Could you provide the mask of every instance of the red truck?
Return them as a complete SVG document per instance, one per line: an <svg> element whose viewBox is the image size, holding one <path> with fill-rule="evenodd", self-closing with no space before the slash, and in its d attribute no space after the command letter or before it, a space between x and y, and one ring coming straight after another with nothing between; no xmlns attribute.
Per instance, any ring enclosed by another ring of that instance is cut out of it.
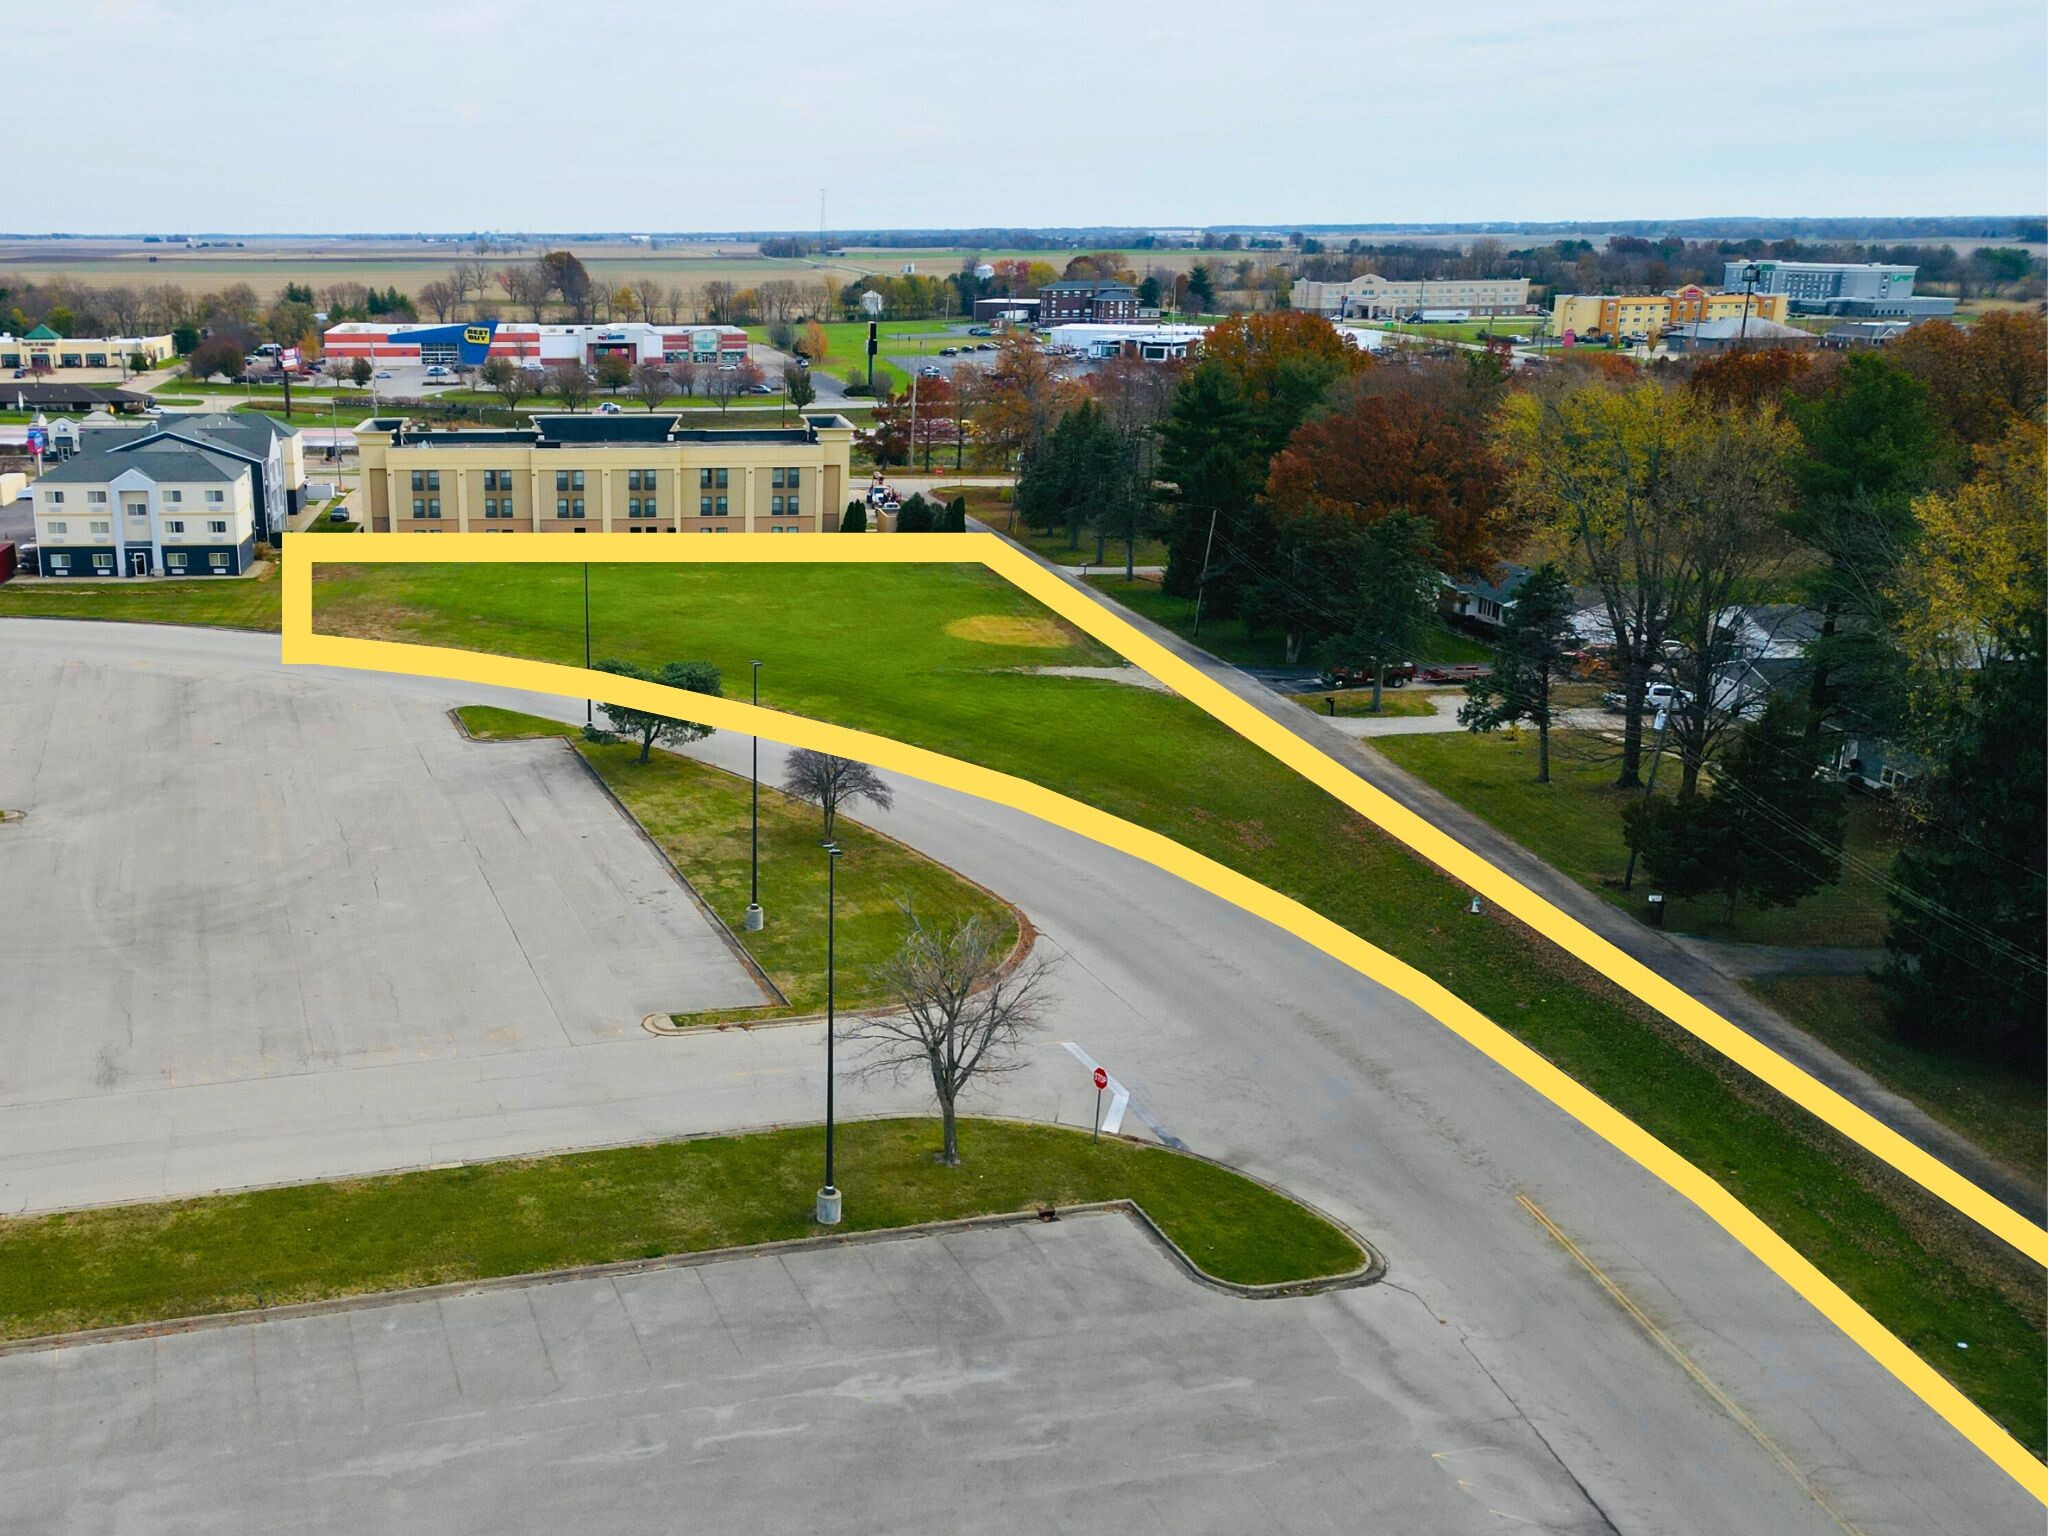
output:
<svg viewBox="0 0 2048 1536"><path fill-rule="evenodd" d="M1326 667L1320 685L1327 688L1370 687L1374 681L1374 669L1370 663L1339 663ZM1417 666L1412 662L1389 663L1385 669L1384 684L1388 687L1403 687L1418 676Z"/></svg>

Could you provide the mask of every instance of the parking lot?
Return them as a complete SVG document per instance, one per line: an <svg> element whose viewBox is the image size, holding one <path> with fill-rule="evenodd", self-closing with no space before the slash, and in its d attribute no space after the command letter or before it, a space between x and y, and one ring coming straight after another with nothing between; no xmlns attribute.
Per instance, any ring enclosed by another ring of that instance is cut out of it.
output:
<svg viewBox="0 0 2048 1536"><path fill-rule="evenodd" d="M1447 1437L1436 1403L1475 1392L1467 1369L1446 1389L1436 1355L1459 1350L1448 1329L1396 1344L1387 1325L1415 1301L1385 1287L1284 1301L1249 1301L1197 1287L1122 1215L1097 1216L502 1290L0 1359L0 1503L22 1531L115 1533L196 1530L328 1532L692 1531L1386 1532L1610 1529L1529 1427L1498 1400L1457 1404L1475 1422Z"/></svg>
<svg viewBox="0 0 2048 1536"><path fill-rule="evenodd" d="M151 631L109 626L93 650L65 642L66 627L15 620L0 648L0 686L13 726L0 734L0 805L26 814L0 831L0 872L7 898L0 924L0 999L6 999L0 1104L11 1108L250 1079L297 1078L365 1065L443 1063L637 1037L645 1014L760 1003L762 991L657 854L573 756L554 743L470 744L430 701L317 673L218 667L147 647Z"/></svg>

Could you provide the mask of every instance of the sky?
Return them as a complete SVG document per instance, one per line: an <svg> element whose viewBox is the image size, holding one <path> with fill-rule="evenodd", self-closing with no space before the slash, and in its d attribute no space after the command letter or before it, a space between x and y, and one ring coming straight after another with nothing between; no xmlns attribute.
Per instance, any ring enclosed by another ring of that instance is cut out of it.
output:
<svg viewBox="0 0 2048 1536"><path fill-rule="evenodd" d="M349 0L3 0L7 50L28 90L15 115L50 129L16 145L8 232L815 229L824 211L832 228L1261 224L2039 212L2048 207L2048 6L2041 1L1729 0L1681 8L1658 0L1432 0L1235 0L1110 7L1095 0L1022 0L996 9L938 0Z"/></svg>

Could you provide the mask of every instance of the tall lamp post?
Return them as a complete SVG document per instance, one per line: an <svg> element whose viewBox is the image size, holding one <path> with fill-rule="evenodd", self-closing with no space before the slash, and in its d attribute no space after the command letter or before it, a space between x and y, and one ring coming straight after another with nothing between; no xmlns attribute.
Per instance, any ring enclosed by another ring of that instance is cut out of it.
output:
<svg viewBox="0 0 2048 1536"><path fill-rule="evenodd" d="M762 929L766 920L759 899L759 821L758 817L759 795L759 737L752 737L751 810L750 900L744 916L744 931L754 932ZM759 704L759 672L763 662L757 659L750 663L752 670L752 703L756 708Z"/></svg>
<svg viewBox="0 0 2048 1536"><path fill-rule="evenodd" d="M843 852L836 843L828 842L823 845L828 861L828 890L826 1104L824 1159L824 1183L816 1199L816 1220L823 1225L839 1224L842 1214L842 1196L835 1183L834 1046L836 1031L835 995L836 865Z"/></svg>
<svg viewBox="0 0 2048 1536"><path fill-rule="evenodd" d="M583 614L585 637L585 672L591 671L591 642L589 576L589 566L587 562L583 564ZM594 728L593 700L586 698L586 729Z"/></svg>

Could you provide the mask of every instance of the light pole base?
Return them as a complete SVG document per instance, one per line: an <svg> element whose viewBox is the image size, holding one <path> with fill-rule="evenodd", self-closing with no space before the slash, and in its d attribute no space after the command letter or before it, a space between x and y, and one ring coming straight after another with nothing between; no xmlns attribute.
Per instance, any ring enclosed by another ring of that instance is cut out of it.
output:
<svg viewBox="0 0 2048 1536"><path fill-rule="evenodd" d="M820 1190L816 1198L815 1220L822 1225L836 1225L840 1223L842 1214L842 1194L837 1188L828 1186Z"/></svg>
<svg viewBox="0 0 2048 1536"><path fill-rule="evenodd" d="M745 909L744 924L744 931L753 932L762 930L765 924L765 916L763 908L757 903L752 903Z"/></svg>

